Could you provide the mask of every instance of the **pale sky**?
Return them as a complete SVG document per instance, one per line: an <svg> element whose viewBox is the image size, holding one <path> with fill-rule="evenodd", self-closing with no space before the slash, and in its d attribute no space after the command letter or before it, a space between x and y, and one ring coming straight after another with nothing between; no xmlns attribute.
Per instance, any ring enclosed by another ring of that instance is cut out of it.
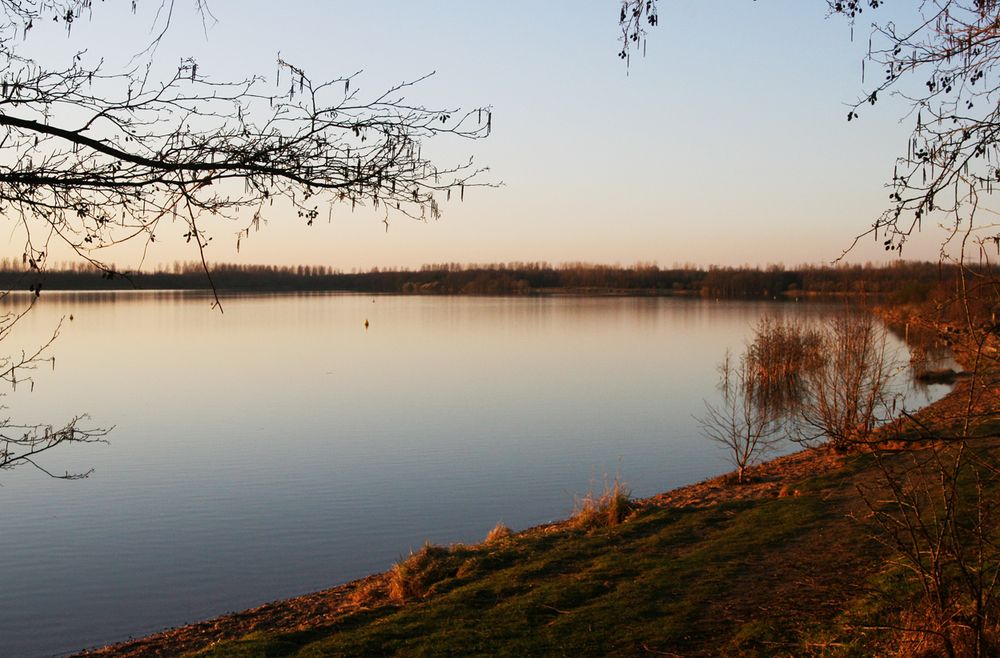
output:
<svg viewBox="0 0 1000 658"><path fill-rule="evenodd" d="M443 165L473 156L503 188L470 190L464 202L444 203L442 219L426 223L396 219L388 230L371 214L340 206L310 228L294 217L272 217L268 226L235 251L237 226L221 221L211 227L210 261L326 265L342 269L418 265L426 263L523 261L721 265L830 262L885 208L894 155L905 146L909 123L899 124L906 105L890 101L862 112L861 122L846 122L847 104L861 92L861 57L867 49L867 22L859 22L853 44L846 20L827 16L824 0L722 0L660 0L661 25L650 31L646 58L635 57L629 70L618 58L618 0L572 0L495 2L395 0L377 2L210 0L217 22L203 32L189 0L178 0L177 15L157 57L167 71L184 55L197 58L200 73L219 79L258 73L273 78L278 53L317 80L365 70L357 82L364 94L435 71L434 77L411 91L409 101L436 107L493 105L493 135L485 141L430 144ZM77 22L69 39L61 27L31 34L28 47L45 61L59 61L68 52L85 47L89 58L104 57L108 68L126 62L147 38L155 1L135 15L108 2L95 5L95 20ZM146 265L196 259L196 254L179 239L186 229L161 231ZM907 257L935 259L941 231L927 229L907 247ZM884 260L886 253L870 238L850 256L851 261ZM121 268L135 267L137 257L125 250L112 261ZM22 244L14 237L5 255L20 256Z"/></svg>

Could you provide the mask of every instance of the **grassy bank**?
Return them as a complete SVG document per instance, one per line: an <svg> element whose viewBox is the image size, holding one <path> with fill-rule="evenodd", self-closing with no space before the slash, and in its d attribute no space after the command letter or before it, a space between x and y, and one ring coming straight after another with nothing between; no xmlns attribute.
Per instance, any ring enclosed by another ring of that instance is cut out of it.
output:
<svg viewBox="0 0 1000 658"><path fill-rule="evenodd" d="M872 510L857 491L869 491L869 501L881 498L885 468L908 463L925 444L906 445L906 437L944 431L970 407L970 390L979 390L973 405L982 411L976 432L992 436L997 432L991 420L998 403L997 391L962 379L950 395L916 415L913 424L923 429L893 434L901 449L879 453L836 454L825 450L802 451L752 468L748 484L736 486L725 476L635 502L606 524L592 514L586 524L579 518L515 533L499 531L479 545L430 546L402 561L394 570L326 591L268 605L93 652L102 656L159 656L188 655L226 657L425 655L798 656L920 655L921 639L897 630L912 623L920 593L894 551L870 520ZM994 481L961 484L982 487L993 498L1000 488Z"/></svg>
<svg viewBox="0 0 1000 658"><path fill-rule="evenodd" d="M889 624L905 606L907 589L896 570L886 566L887 550L874 539L855 485L876 479L871 455L841 456L815 451L782 458L756 468L751 485L735 488L718 478L639 502L626 521L614 527L580 528L570 520L476 545L430 548L410 560L411 594L393 598L393 572L345 586L99 651L106 656L173 655L229 656L504 655L869 655L882 650L891 637L870 627Z"/></svg>

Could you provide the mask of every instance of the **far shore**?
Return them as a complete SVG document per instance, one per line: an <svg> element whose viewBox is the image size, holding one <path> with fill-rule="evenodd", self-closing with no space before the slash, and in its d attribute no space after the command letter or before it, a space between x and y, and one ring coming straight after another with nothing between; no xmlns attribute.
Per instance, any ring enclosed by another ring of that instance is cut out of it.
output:
<svg viewBox="0 0 1000 658"><path fill-rule="evenodd" d="M171 290L199 290L221 292L341 292L432 295L567 295L695 297L709 299L799 299L813 297L861 297L909 303L923 301L949 268L938 263L901 261L883 265L801 265L791 269L783 266L702 267L691 265L662 268L653 263L629 266L576 263L553 265L548 263L438 264L416 268L375 268L345 272L329 266L177 263L150 271L117 271L112 264L100 269L89 264L52 264L39 270L5 259L0 265L0 290L18 290L43 294L49 291Z"/></svg>
<svg viewBox="0 0 1000 658"><path fill-rule="evenodd" d="M880 300L881 294L834 291L783 291L774 295L727 295L715 296L695 291L654 289L564 288L550 288L534 289L524 292L442 292L417 290L401 291L366 291L342 288L302 288L234 287L213 289L209 287L160 288L115 287L110 288L91 287L87 288L45 288L40 295L31 290L15 289L7 291L7 295L19 297L45 297L51 295L125 296L129 295L184 294L231 296L262 295L312 295L335 294L380 297L396 296L415 297L489 297L512 298L548 297L639 298L674 298L713 301L813 301L854 299L871 302Z"/></svg>

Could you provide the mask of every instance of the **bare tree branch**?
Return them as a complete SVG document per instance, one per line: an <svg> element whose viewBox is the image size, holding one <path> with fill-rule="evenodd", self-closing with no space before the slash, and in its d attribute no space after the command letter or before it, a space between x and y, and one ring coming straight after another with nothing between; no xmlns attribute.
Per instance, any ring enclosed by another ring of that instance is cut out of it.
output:
<svg viewBox="0 0 1000 658"><path fill-rule="evenodd" d="M182 59L168 80L151 80L151 61L138 61L130 71L106 72L101 62L89 63L81 51L64 67L54 68L21 55L18 48L36 19L52 17L69 26L91 7L89 0L59 2L0 0L0 83L0 212L23 224L28 234L25 258L39 268L44 265L49 238L58 238L91 263L109 272L115 271L101 250L139 237L154 242L162 219L184 212L188 241L200 234L195 226L202 215L214 215L238 222L237 245L256 231L267 215L312 223L323 210L331 214L334 205L367 206L381 213L387 225L391 215L426 220L439 217L442 203L456 193L463 198L467 187L486 185L472 160L441 166L423 155L424 142L437 137L482 138L492 131L491 107L434 109L407 101L406 94L425 78L403 82L375 95L363 95L357 86L361 73L317 81L299 67L278 56L273 86L260 73L236 81L216 81L194 59ZM174 10L173 0L163 0L152 42L160 40ZM199 0L195 9L209 17L207 6ZM155 54L155 45L143 53Z"/></svg>

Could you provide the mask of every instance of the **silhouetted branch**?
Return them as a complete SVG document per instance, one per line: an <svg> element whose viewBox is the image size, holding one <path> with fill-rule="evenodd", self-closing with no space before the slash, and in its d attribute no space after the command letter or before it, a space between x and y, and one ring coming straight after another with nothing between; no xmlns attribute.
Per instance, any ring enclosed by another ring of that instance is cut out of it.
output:
<svg viewBox="0 0 1000 658"><path fill-rule="evenodd" d="M357 74L316 81L301 68L278 56L273 87L260 74L233 81L214 81L194 59L183 59L166 80L151 80L149 63L121 72L106 72L101 63L89 64L81 52L67 65L54 69L19 54L17 47L36 19L53 16L70 27L91 2L20 2L9 0L0 4L0 101L0 212L22 223L28 234L25 257L40 268L46 260L48 239L57 237L90 262L110 273L114 269L100 254L103 248L140 237L154 242L162 219L184 212L188 240L196 239L200 251L206 246L196 224L201 215L215 215L240 222L237 244L257 229L268 214L290 216L309 224L339 203L374 208L387 220L394 215L426 220L437 218L453 191L463 197L467 186L484 185L472 160L441 167L423 155L423 142L434 137L483 138L492 130L492 109L431 108L407 101L405 93L425 78L401 83L371 97L360 94ZM153 43L161 38L174 10L173 0L163 0ZM207 5L197 1L196 8L206 17Z"/></svg>
<svg viewBox="0 0 1000 658"><path fill-rule="evenodd" d="M658 16L656 8L656 0L622 0L619 22L622 33L620 40L622 48L618 56L629 64L631 57L631 50L641 46L645 54L646 36L646 26L655 27L658 23Z"/></svg>
<svg viewBox="0 0 1000 658"><path fill-rule="evenodd" d="M79 424L87 416L79 416L72 419L59 429L49 425L18 425L5 421L0 424L0 470L10 469L25 464L33 466L51 477L62 479L79 479L87 477L92 471L55 474L39 464L36 458L57 447L70 444L103 443L110 429L81 428Z"/></svg>

